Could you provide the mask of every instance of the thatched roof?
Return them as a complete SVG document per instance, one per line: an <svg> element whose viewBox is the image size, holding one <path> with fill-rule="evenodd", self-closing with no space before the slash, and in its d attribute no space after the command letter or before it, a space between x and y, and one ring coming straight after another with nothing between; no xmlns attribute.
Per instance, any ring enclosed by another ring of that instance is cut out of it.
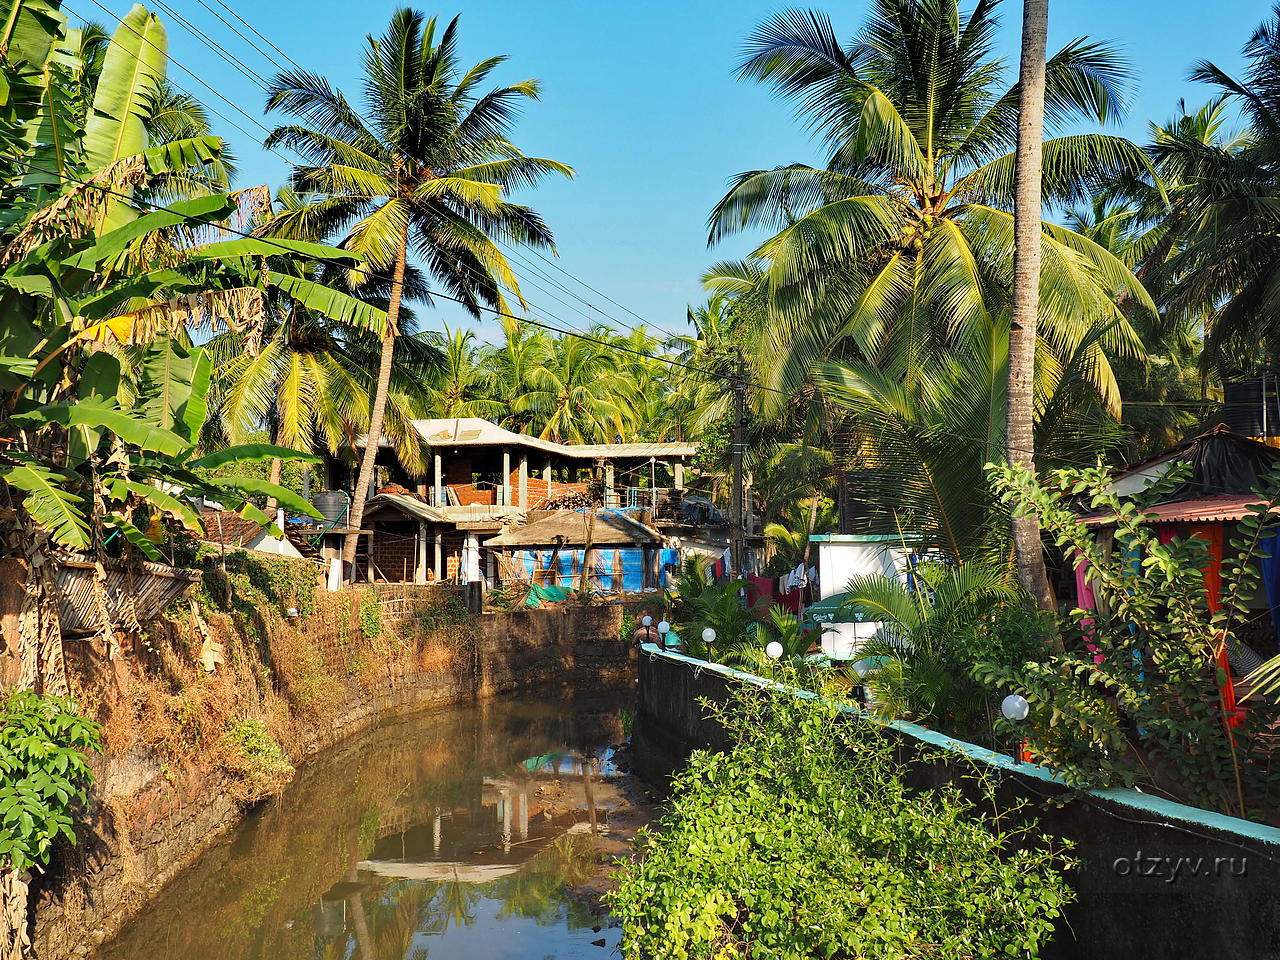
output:
<svg viewBox="0 0 1280 960"><path fill-rule="evenodd" d="M601 512L592 514L574 511L558 511L487 540L484 545L494 547L585 546L589 539L593 546L629 546L658 544L661 539L657 532L639 521L619 511Z"/></svg>

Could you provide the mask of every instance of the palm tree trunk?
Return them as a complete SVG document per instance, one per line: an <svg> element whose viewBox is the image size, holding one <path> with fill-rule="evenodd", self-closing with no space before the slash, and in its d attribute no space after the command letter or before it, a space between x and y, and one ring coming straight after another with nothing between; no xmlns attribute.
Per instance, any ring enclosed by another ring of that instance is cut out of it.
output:
<svg viewBox="0 0 1280 960"><path fill-rule="evenodd" d="M352 532L347 535L343 554L344 564L350 567L354 562L359 536L358 531L361 525L368 491L373 475L375 461L383 430L385 412L391 377L394 349L398 331L398 317L400 310L407 255L408 229L406 225L398 247L387 314L387 325L382 341L378 373L365 448L355 490L352 495L352 510L350 520Z"/></svg>
<svg viewBox="0 0 1280 960"><path fill-rule="evenodd" d="M268 481L275 485L279 485L281 479L283 462L281 458L272 458ZM265 505L264 512L273 517L277 511L278 504L275 498L268 498ZM278 431L274 443L279 443Z"/></svg>
<svg viewBox="0 0 1280 960"><path fill-rule="evenodd" d="M1048 0L1025 0L1019 87L1019 118L1016 159L1014 220L1015 224L1014 283L1012 294L1007 397L1007 456L1009 463L1034 470L1033 393L1041 263L1042 209L1042 155L1048 9ZM1052 609L1053 601L1044 562L1038 517L1031 515L1012 518L1012 531L1019 580L1041 608Z"/></svg>

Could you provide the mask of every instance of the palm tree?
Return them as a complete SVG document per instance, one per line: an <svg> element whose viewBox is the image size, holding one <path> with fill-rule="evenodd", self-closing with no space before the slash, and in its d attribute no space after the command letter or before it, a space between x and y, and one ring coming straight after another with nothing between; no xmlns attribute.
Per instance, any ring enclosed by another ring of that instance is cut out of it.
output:
<svg viewBox="0 0 1280 960"><path fill-rule="evenodd" d="M777 407L805 387L816 362L857 358L908 374L928 351L949 348L1011 306L1014 201L1018 90L1001 86L1004 70L994 51L997 0L982 0L965 16L955 0L876 0L868 24L852 44L840 44L826 15L792 10L766 21L752 34L740 74L772 84L824 138L830 150L825 168L797 164L740 174L710 216L711 242L748 227L777 230L741 264L720 264L709 279L710 286L750 302L756 321L756 366ZM1108 330L1094 345L1096 383L1118 410L1119 396L1106 353L1136 353L1140 342L1115 300L1122 294L1151 311L1151 300L1124 263L1082 236L1055 224L1041 223L1038 233L1043 261L1038 335L1041 349L1066 356L1100 324ZM1045 79L1051 126L1083 117L1104 123L1116 117L1129 73L1108 46L1076 39L1048 60ZM1150 168L1144 152L1122 138L1089 132L1044 142L1044 201L1063 204L1087 196L1120 175L1135 176Z"/></svg>
<svg viewBox="0 0 1280 960"><path fill-rule="evenodd" d="M504 342L489 355L490 379L493 384L496 398L505 404L509 412L503 420L504 425L518 432L526 432L532 418L531 414L510 412L512 403L527 391L533 371L543 366L550 351L550 340L545 332L529 324L508 320L504 322Z"/></svg>
<svg viewBox="0 0 1280 960"><path fill-rule="evenodd" d="M308 161L294 170L294 186L315 196L313 203L274 220L273 233L306 237L345 233L343 246L365 257L365 267L348 272L350 285L360 287L377 271L390 271L391 289L374 396L352 515L352 529L359 527L384 421L410 245L442 288L477 315L482 304L505 309L504 288L519 296L516 278L497 240L550 247L552 233L535 211L504 198L509 188L534 184L549 173L572 176L572 169L559 162L526 156L508 139L521 100L538 98L539 86L533 79L479 94L478 87L505 58L492 56L463 72L457 62L457 17L438 33L436 21L408 8L396 11L383 39L368 38L363 73L366 112L362 115L322 78L302 71L279 74L268 90L267 110L284 109L302 122L275 128L265 146L289 146ZM345 543L344 560L353 561L358 537L352 533Z"/></svg>
<svg viewBox="0 0 1280 960"><path fill-rule="evenodd" d="M493 396L494 389L491 358L495 350L484 345L476 345L473 331L450 331L446 325L444 335L434 338L444 356L444 371L435 385L428 385L430 417L480 417L499 422L508 410L508 406Z"/></svg>
<svg viewBox="0 0 1280 960"><path fill-rule="evenodd" d="M882 624L875 638L858 652L876 667L866 675L866 685L873 694L879 711L891 717L905 717L931 725L947 722L948 729L961 735L990 726L980 719L984 699L981 688L967 676L970 664L958 647L997 606L1021 602L1025 594L1008 579L1004 566L927 564L913 570L913 585L876 574L856 577L847 584L844 608L861 620Z"/></svg>
<svg viewBox="0 0 1280 960"><path fill-rule="evenodd" d="M985 464L998 460L1003 448L1009 342L1007 320L992 319L957 349L924 357L914 377L907 379L867 362L828 363L817 370L814 378L835 412L846 415L850 482L867 530L885 535L909 534L914 544L961 564L1008 560L1006 513L986 476ZM1120 446L1122 435L1092 385L1095 341L1086 341L1060 364L1041 364L1036 371L1034 441L1043 467L1087 462Z"/></svg>
<svg viewBox="0 0 1280 960"><path fill-rule="evenodd" d="M1018 87L1018 117L1014 209L1014 274L1010 319L1006 415L1006 459L1034 472L1034 388L1036 343L1040 296L1042 215L1043 133L1045 107L1048 0L1024 0L1020 72ZM1056 607L1046 573L1038 519L1034 514L1015 512L1010 517L1017 570L1023 586L1043 610Z"/></svg>
<svg viewBox="0 0 1280 960"><path fill-rule="evenodd" d="M1280 352L1280 239L1275 211L1280 198L1280 7L1276 6L1244 46L1245 70L1239 79L1207 60L1196 64L1191 78L1216 86L1221 99L1156 131L1151 150L1167 188L1167 204L1155 226L1161 235L1141 269L1150 274L1167 322L1202 324L1206 333L1201 367L1224 376L1253 375L1259 364ZM1226 106L1237 106L1248 128L1234 137L1221 131Z"/></svg>
<svg viewBox="0 0 1280 960"><path fill-rule="evenodd" d="M550 342L550 351L543 364L529 370L526 390L511 401L511 408L516 417L528 417L527 431L557 442L589 443L610 442L626 431L626 410L636 388L621 368L616 354L594 341L607 339L608 330L594 327L590 339L568 336L557 337Z"/></svg>

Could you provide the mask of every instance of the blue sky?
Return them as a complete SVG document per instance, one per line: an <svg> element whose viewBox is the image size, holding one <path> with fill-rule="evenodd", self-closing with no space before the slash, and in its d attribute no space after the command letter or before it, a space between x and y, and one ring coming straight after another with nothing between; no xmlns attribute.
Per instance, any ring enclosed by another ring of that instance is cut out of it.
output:
<svg viewBox="0 0 1280 960"><path fill-rule="evenodd" d="M793 161L820 162L820 153L785 107L757 84L735 81L732 71L743 41L755 23L790 4L739 0L652 0L648 3L471 0L464 6L420 6L445 18L461 11L461 51L468 63L499 52L511 57L496 76L508 82L534 75L543 81L543 100L529 106L515 139L527 152L568 162L579 171L576 181L549 183L524 197L541 210L557 234L560 267L665 331L683 330L686 305L702 299L698 276L713 261L747 252L745 239L706 250L705 219L731 173ZM1210 4L1188 0L1054 0L1051 6L1050 50L1079 34L1117 42L1137 69L1139 87L1124 132L1141 139L1150 120L1166 120L1179 96L1199 105L1209 92L1185 80L1191 62L1206 57L1233 71L1240 65L1239 48L1270 9L1268 2L1223 0ZM382 33L395 4L383 0L250 3L246 0L224 1L295 60L353 94L365 33ZM263 124L261 86L228 65L209 44L155 4L169 29L171 56ZM581 329L593 319L633 324L635 318L527 253L521 258L601 309L595 312L528 270L519 270L534 317ZM171 77L247 132L214 118L240 158L240 186L284 181L286 159L260 150L262 130L175 63ZM276 68L211 14L209 7L233 19L213 0L165 0L168 6L259 75L269 76ZM1005 0L1002 52L1016 65L1021 3ZM865 3L822 4L845 37L863 22ZM459 310L443 303L436 311L421 311L423 325L476 325ZM106 18L90 0L68 0L65 8L76 17ZM123 0L104 0L119 15L125 11ZM495 326L486 320L477 329L490 338Z"/></svg>

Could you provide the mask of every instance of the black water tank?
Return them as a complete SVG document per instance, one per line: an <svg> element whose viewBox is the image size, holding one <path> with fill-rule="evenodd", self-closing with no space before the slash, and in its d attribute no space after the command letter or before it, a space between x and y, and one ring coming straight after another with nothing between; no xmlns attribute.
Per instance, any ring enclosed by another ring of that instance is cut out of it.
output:
<svg viewBox="0 0 1280 960"><path fill-rule="evenodd" d="M1280 437L1280 376L1269 374L1265 377L1228 382L1223 384L1224 404L1224 420L1230 430L1247 437Z"/></svg>
<svg viewBox="0 0 1280 960"><path fill-rule="evenodd" d="M349 502L349 495L344 491L319 491L313 494L312 502L318 511L323 514L327 521L335 520L346 510Z"/></svg>

